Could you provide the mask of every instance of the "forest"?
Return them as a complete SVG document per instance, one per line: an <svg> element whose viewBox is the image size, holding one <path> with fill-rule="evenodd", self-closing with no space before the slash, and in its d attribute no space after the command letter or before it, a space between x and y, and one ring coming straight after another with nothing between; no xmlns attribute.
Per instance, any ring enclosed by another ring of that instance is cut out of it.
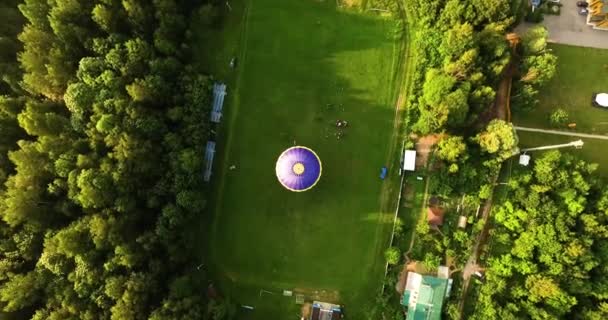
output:
<svg viewBox="0 0 608 320"><path fill-rule="evenodd" d="M485 281L482 285L472 319L606 319L608 315L608 282L606 277L608 261L608 194L605 183L594 175L597 165L585 163L568 154L552 151L544 154L536 160L532 171L527 168L514 170L507 188L506 200L493 211L495 223L487 266Z"/></svg>
<svg viewBox="0 0 608 320"><path fill-rule="evenodd" d="M197 278L191 245L186 239L185 227L205 208L207 192L202 180L202 149L209 133L206 119L210 78L190 65L190 22L198 16L213 13L213 5L191 0L101 0L89 1L67 0L4 0L0 10L0 95L0 217L0 308L6 312L19 312L32 319L153 319L223 319L226 313L222 306L208 308Z"/></svg>

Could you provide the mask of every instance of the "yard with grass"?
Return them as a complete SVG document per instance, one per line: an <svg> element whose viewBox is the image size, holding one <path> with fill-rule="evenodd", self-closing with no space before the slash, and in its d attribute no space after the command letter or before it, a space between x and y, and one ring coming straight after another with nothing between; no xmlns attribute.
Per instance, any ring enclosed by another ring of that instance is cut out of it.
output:
<svg viewBox="0 0 608 320"><path fill-rule="evenodd" d="M568 130L572 132L608 135L608 111L591 106L593 93L608 92L608 50L578 47L550 43L549 47L558 58L557 72L554 78L539 93L539 106L534 110L525 112L515 111L513 121L515 125L538 128ZM586 143L582 149L560 149L564 152L571 152L590 162L598 163L600 166L598 170L604 176L608 176L608 141L602 140L581 138ZM533 147L571 142L580 138L574 137L528 132L518 132L520 139L520 148ZM557 108L562 108L569 113L569 123L576 123L576 129L558 128L552 128L548 120L551 112Z"/></svg>
<svg viewBox="0 0 608 320"><path fill-rule="evenodd" d="M560 149L561 152L568 152L576 155L587 162L599 164L598 173L605 177L608 177L608 153L605 151L608 150L608 140L589 139L585 138L574 137L531 132L517 132L520 140L519 145L520 148L536 147L540 146L567 143L581 139L585 144L581 149L569 148ZM531 153L532 159L540 156L541 152L536 151Z"/></svg>
<svg viewBox="0 0 608 320"><path fill-rule="evenodd" d="M398 57L403 49L394 38L396 21L371 15L364 15L336 8L334 1L257 0L232 3L235 15L242 13L243 19L234 19L234 24L226 29L223 39L238 41L238 51L233 43L222 43L215 58L210 59L208 52L201 52L205 60L218 62L209 68L222 71L229 86L221 143L225 152L219 156L224 167L218 167L212 181L217 188L213 226L209 232L210 268L222 280L219 284L224 294L231 296L237 304L256 307L253 311L240 311L244 319L292 319L300 312L294 298L281 297L282 290L293 290L309 297L316 295L344 305L350 319L362 319L366 306L373 302L384 273L383 250L388 246L398 188L398 128L395 124L395 104L400 81L396 73L400 69ZM302 193L289 192L279 184L275 175L275 163L281 152L295 144L312 148L321 159L323 167L321 180L313 189ZM233 75L225 67L231 54L239 55L238 66ZM338 140L336 124L337 119L348 121L349 125ZM381 166L389 167L389 177L383 182L379 177Z"/></svg>
<svg viewBox="0 0 608 320"><path fill-rule="evenodd" d="M554 109L562 108L569 113L569 122L576 123L576 132L579 132L608 135L608 110L592 107L593 93L608 92L608 50L579 47L555 44L550 44L549 47L558 58L556 75L539 93L539 105L536 109L526 112L519 112L514 109L514 117L513 121L516 125L543 128L550 128L549 116Z"/></svg>

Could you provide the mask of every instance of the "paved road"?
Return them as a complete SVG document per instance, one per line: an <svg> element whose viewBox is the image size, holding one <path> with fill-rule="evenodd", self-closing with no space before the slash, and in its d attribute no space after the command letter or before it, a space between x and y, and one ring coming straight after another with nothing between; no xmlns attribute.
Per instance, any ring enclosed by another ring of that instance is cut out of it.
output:
<svg viewBox="0 0 608 320"><path fill-rule="evenodd" d="M576 5L576 0L562 0L561 14L559 16L547 14L544 15L544 20L541 24L546 26L549 32L549 42L553 42L578 46L600 48L608 49L608 31L596 30L586 24L586 16L578 15L578 9ZM516 29L517 33L522 34L525 30L537 24L522 22Z"/></svg>
<svg viewBox="0 0 608 320"><path fill-rule="evenodd" d="M580 137L586 138L597 139L608 140L608 136L606 135L587 134L583 133L578 133L563 131L553 130L549 130L536 128L522 127L518 126L514 126L515 129L521 131L537 132L542 133L560 135Z"/></svg>

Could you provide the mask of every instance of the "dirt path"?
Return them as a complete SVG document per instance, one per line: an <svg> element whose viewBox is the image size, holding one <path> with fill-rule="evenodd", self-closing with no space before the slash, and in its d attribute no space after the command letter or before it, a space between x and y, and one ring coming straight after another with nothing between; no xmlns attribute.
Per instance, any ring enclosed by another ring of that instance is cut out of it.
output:
<svg viewBox="0 0 608 320"><path fill-rule="evenodd" d="M516 68L512 60L507 67L507 70L504 75L500 83L496 92L496 97L493 108L491 112L492 118L501 119L510 122L510 97L512 82L512 78Z"/></svg>
<svg viewBox="0 0 608 320"><path fill-rule="evenodd" d="M493 202L493 192L492 192L484 205L482 213L482 218L484 226L477 238L471 255L468 260L463 270L462 277L463 275L463 287L461 297L459 300L459 310L461 315L463 314L464 304L468 292L471 276L474 272L478 271L480 267L477 263L478 257L479 259L481 245L485 242L489 232L489 226L488 222ZM495 186L498 179L498 174L493 178L492 185Z"/></svg>
<svg viewBox="0 0 608 320"><path fill-rule="evenodd" d="M526 127L514 126L515 129L521 131L536 132L549 134L560 135L580 137L586 138L597 139L608 140L608 136L606 135L589 134L583 133L577 133L564 131L552 130L543 129Z"/></svg>

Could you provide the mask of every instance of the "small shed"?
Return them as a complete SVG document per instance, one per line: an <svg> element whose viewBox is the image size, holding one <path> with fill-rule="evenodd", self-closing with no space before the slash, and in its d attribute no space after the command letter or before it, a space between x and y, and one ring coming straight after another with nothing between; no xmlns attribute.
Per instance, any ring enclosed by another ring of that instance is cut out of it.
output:
<svg viewBox="0 0 608 320"><path fill-rule="evenodd" d="M403 170L408 171L415 171L416 150L406 150L404 151Z"/></svg>
<svg viewBox="0 0 608 320"><path fill-rule="evenodd" d="M530 161L530 156L526 154L521 154L519 158L519 164L523 166L528 166Z"/></svg>
<svg viewBox="0 0 608 320"><path fill-rule="evenodd" d="M458 226L458 227L462 229L466 228L467 222L467 217L462 215L460 217L459 215Z"/></svg>

